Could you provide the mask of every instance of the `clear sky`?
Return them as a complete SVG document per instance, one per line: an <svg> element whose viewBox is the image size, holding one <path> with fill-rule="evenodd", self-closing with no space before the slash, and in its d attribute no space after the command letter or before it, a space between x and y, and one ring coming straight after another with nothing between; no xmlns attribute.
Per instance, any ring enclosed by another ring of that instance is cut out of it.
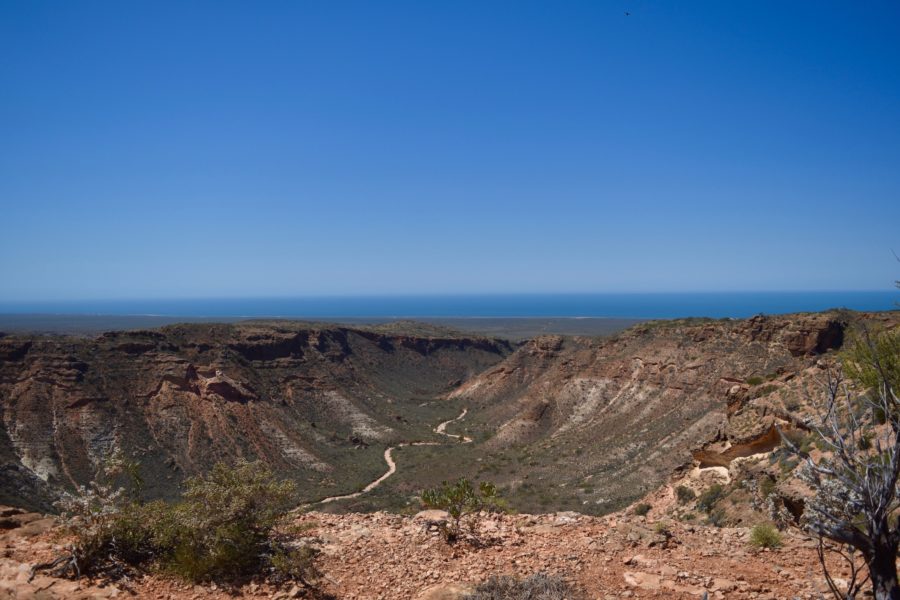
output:
<svg viewBox="0 0 900 600"><path fill-rule="evenodd" d="M891 253L900 247L900 2L641 1L588 2L301 2L105 2L1 0L0 22L0 300L423 293L889 289L900 268Z"/></svg>

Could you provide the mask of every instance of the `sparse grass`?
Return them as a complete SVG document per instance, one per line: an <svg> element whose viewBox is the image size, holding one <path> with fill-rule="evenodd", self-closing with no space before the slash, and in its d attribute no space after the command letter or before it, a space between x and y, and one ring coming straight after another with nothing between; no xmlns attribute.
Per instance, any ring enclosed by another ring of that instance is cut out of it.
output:
<svg viewBox="0 0 900 600"><path fill-rule="evenodd" d="M783 543L781 533L771 523L763 523L755 526L751 529L750 538L750 544L758 548L779 548Z"/></svg>
<svg viewBox="0 0 900 600"><path fill-rule="evenodd" d="M648 514L652 507L650 504L644 503L640 503L635 505L632 511L634 515L643 516Z"/></svg>
<svg viewBox="0 0 900 600"><path fill-rule="evenodd" d="M791 446L798 447L802 445L807 435L805 432L799 429L790 429L782 432L782 447L786 449L790 450Z"/></svg>
<svg viewBox="0 0 900 600"><path fill-rule="evenodd" d="M675 491L679 504L687 504L696 498L696 493L689 487L682 485L677 486Z"/></svg>
<svg viewBox="0 0 900 600"><path fill-rule="evenodd" d="M712 512L716 504L724 495L724 487L720 484L714 484L701 494L697 502L697 508L709 514Z"/></svg>
<svg viewBox="0 0 900 600"><path fill-rule="evenodd" d="M558 576L537 573L525 579L519 579L508 576L492 577L478 585L474 592L465 596L465 600L576 600L586 597L582 591L574 588Z"/></svg>
<svg viewBox="0 0 900 600"><path fill-rule="evenodd" d="M800 464L800 460L796 458L790 458L790 459L779 461L779 465L783 476L785 476L789 474Z"/></svg>
<svg viewBox="0 0 900 600"><path fill-rule="evenodd" d="M766 384L759 387L753 390L751 394L751 398L756 399L770 394L778 390L780 388L774 384Z"/></svg>
<svg viewBox="0 0 900 600"><path fill-rule="evenodd" d="M717 527L723 527L726 522L726 515L723 509L718 508L712 510L708 515L706 520L707 524Z"/></svg>
<svg viewBox="0 0 900 600"><path fill-rule="evenodd" d="M800 409L802 405L799 399L793 396L785 399L784 402L785 409L790 412L795 412Z"/></svg>
<svg viewBox="0 0 900 600"><path fill-rule="evenodd" d="M687 317L689 318L671 319L665 319L648 321L634 325L631 329L637 332L647 332L660 329L671 329L681 327L689 327L714 323L724 323L729 322L733 319L725 318L719 319L704 317Z"/></svg>

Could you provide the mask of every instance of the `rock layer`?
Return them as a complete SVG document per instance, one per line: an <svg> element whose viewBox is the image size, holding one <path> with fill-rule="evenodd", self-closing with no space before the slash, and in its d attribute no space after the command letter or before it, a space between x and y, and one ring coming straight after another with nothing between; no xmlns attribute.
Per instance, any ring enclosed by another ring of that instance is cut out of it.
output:
<svg viewBox="0 0 900 600"><path fill-rule="evenodd" d="M117 450L139 461L150 496L172 496L183 478L206 471L216 460L261 459L281 474L293 477L311 496L334 485L351 485L356 471L361 481L368 476L366 461L377 462L380 450L368 446L416 436L416 408L422 401L451 390L453 384L501 360L512 348L504 341L449 335L442 331L418 336L330 326L267 322L230 325L178 325L153 331L111 332L92 339L36 337L32 338L0 337L0 469L4 475L0 488L1 502L46 509L57 491L89 482L109 454Z"/></svg>

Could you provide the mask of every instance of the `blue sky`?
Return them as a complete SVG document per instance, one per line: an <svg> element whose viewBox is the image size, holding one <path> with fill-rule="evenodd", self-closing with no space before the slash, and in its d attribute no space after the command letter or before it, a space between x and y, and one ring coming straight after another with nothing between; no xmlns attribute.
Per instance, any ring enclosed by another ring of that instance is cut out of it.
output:
<svg viewBox="0 0 900 600"><path fill-rule="evenodd" d="M890 251L900 252L900 6L895 2L381 2L22 2L0 1L0 300L349 294L889 289L900 270Z"/></svg>

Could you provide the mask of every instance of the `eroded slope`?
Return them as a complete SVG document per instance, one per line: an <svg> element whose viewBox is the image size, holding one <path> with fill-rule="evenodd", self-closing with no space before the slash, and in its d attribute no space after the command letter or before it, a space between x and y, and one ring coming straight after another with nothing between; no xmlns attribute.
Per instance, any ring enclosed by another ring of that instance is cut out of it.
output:
<svg viewBox="0 0 900 600"><path fill-rule="evenodd" d="M756 318L740 321L676 321L639 325L611 340L547 336L530 341L501 363L460 387L450 395L470 407L471 428L485 453L486 475L507 484L518 505L527 510L569 508L590 512L605 512L622 506L662 483L674 468L691 463L693 449L722 435L728 424L728 406L749 387L746 382L800 372L817 356L841 346L845 328L837 313Z"/></svg>
<svg viewBox="0 0 900 600"><path fill-rule="evenodd" d="M384 445L428 433L438 413L426 401L453 389L459 383L502 359L511 350L507 342L452 334L444 330L420 328L410 335L400 330L360 329L313 324L260 322L229 325L178 325L150 331L108 333L93 339L0 336L0 407L3 425L0 429L0 502L46 509L57 490L89 482L104 459L117 449L140 461L149 496L171 496L185 477L207 470L216 460L261 459L300 483L306 497L350 490L379 470Z"/></svg>

